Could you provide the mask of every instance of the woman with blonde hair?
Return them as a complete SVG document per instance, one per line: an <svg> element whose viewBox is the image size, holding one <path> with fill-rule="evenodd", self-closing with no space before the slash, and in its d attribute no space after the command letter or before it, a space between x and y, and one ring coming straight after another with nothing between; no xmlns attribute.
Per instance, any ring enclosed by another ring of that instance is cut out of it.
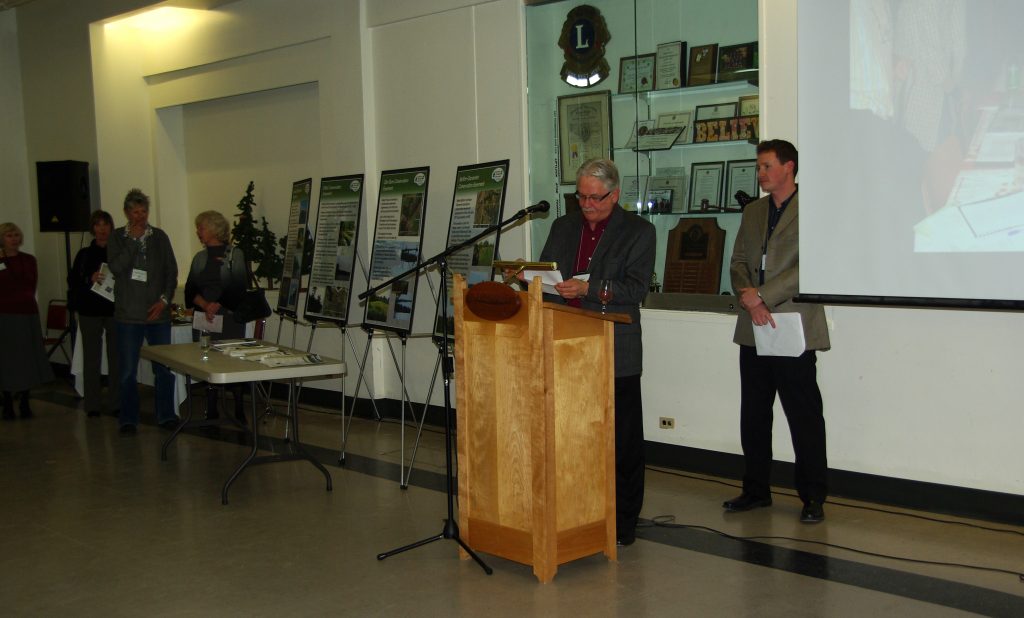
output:
<svg viewBox="0 0 1024 618"><path fill-rule="evenodd" d="M248 271L246 267L246 257L240 248L231 246L228 222L221 213L212 210L201 213L195 217L196 234L204 248L194 256L185 286L185 302L187 307L204 313L211 322L217 316L222 316L223 324L222 332L211 334L211 339L237 339L245 336L245 323L235 320L232 310L241 299L248 285ZM207 419L217 418L217 390L210 386L207 393ZM245 418L242 402L242 389L240 385L234 391L236 418L244 423ZM193 331L193 338L197 339L200 333Z"/></svg>
<svg viewBox="0 0 1024 618"><path fill-rule="evenodd" d="M19 251L24 239L21 229L15 223L8 222L0 224L0 322L0 337L8 353L0 355L0 389L3 393L2 416L5 421L15 419L13 393L19 393L19 410L21 418L30 418L32 414L29 403L29 389L53 380L53 374L44 348L36 295L36 287L38 276L37 264L33 255Z"/></svg>

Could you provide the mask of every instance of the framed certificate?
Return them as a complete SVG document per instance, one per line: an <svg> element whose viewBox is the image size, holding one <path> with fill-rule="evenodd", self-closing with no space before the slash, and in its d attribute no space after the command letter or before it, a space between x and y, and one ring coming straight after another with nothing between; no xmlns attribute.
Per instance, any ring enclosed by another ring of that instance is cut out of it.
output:
<svg viewBox="0 0 1024 618"><path fill-rule="evenodd" d="M637 55L637 92L647 92L654 89L656 57L656 54Z"/></svg>
<svg viewBox="0 0 1024 618"><path fill-rule="evenodd" d="M685 66L684 61L686 54L687 42L676 41L657 45L655 89L660 90L679 88L685 84Z"/></svg>
<svg viewBox="0 0 1024 618"><path fill-rule="evenodd" d="M678 144L692 143L692 112L673 112L659 115L657 121L657 128L673 128L681 130L681 135L676 142Z"/></svg>
<svg viewBox="0 0 1024 618"><path fill-rule="evenodd" d="M647 177L643 176L623 176L620 186L621 191L619 201L620 205L627 211L639 211L641 207L641 202L644 192Z"/></svg>
<svg viewBox="0 0 1024 618"><path fill-rule="evenodd" d="M611 157L611 140L610 91L606 90L585 94L560 96L557 100L559 141L560 184L574 184L579 166L589 159L597 157Z"/></svg>
<svg viewBox="0 0 1024 618"><path fill-rule="evenodd" d="M755 116L759 115L759 95L740 96L738 102L738 116Z"/></svg>
<svg viewBox="0 0 1024 618"><path fill-rule="evenodd" d="M681 171L675 173L679 175L659 175L650 177L647 184L648 192L657 191L669 190L672 199L669 201L670 209L663 212L680 213L685 212L686 190L686 180Z"/></svg>
<svg viewBox="0 0 1024 618"><path fill-rule="evenodd" d="M735 117L737 114L737 102L730 102L726 103L721 103L695 106L695 120L709 120Z"/></svg>
<svg viewBox="0 0 1024 618"><path fill-rule="evenodd" d="M638 138L642 138L655 129L655 120L637 120L634 124L631 134L627 141L623 147L627 149L637 149Z"/></svg>
<svg viewBox="0 0 1024 618"><path fill-rule="evenodd" d="M666 150L671 148L681 136L683 130L680 128L655 128L650 130L644 135L639 135L637 145L635 149L639 151Z"/></svg>
<svg viewBox="0 0 1024 618"><path fill-rule="evenodd" d="M756 41L737 45L724 46L719 49L717 66L719 83L723 82L753 79L757 77L758 68L758 44Z"/></svg>
<svg viewBox="0 0 1024 618"><path fill-rule="evenodd" d="M741 190L749 196L757 198L758 192L756 160L734 160L727 162L725 206L725 210L731 212L742 212L742 206L735 196Z"/></svg>
<svg viewBox="0 0 1024 618"><path fill-rule="evenodd" d="M723 177L725 166L725 162L696 162L691 165L691 175L689 208L688 212L693 213L716 212L722 210L721 194Z"/></svg>
<svg viewBox="0 0 1024 618"><path fill-rule="evenodd" d="M625 57L620 60L620 71L619 94L625 93L646 92L654 89L656 54L646 54L632 57Z"/></svg>
<svg viewBox="0 0 1024 618"><path fill-rule="evenodd" d="M670 213L674 210L672 206L673 200L673 193L672 189L662 189L648 188L645 203L645 214L665 214Z"/></svg>
<svg viewBox="0 0 1024 618"><path fill-rule="evenodd" d="M690 49L687 82L687 86L698 86L716 83L716 60L718 48L718 44L708 44L706 45L696 46Z"/></svg>
<svg viewBox="0 0 1024 618"><path fill-rule="evenodd" d="M634 56L620 58L619 73L619 83L618 90L619 94L635 93L637 84L636 79L636 57Z"/></svg>

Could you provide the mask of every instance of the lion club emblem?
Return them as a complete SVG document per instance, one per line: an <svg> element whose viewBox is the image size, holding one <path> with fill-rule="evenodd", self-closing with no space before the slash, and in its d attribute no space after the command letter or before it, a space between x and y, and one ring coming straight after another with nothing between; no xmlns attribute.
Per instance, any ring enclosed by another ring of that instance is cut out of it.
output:
<svg viewBox="0 0 1024 618"><path fill-rule="evenodd" d="M563 81L575 87L590 87L609 76L610 68L604 57L605 48L611 37L605 20L597 8L589 5L581 5L572 9L568 14L562 28L558 43L563 52L565 61L562 66L560 74Z"/></svg>

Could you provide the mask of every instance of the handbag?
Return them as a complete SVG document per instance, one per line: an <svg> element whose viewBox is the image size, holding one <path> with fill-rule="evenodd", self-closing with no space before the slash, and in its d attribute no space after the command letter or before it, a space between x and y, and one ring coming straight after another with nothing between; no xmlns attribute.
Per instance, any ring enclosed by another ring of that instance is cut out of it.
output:
<svg viewBox="0 0 1024 618"><path fill-rule="evenodd" d="M265 296L265 291L260 287L247 260L246 267L250 283L254 286L243 292L241 298L232 312L235 321L242 324L256 320L262 320L272 315L272 310Z"/></svg>

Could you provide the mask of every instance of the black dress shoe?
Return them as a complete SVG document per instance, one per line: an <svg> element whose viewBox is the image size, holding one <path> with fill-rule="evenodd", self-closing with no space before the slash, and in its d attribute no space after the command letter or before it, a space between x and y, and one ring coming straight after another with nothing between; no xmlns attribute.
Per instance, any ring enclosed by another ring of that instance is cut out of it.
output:
<svg viewBox="0 0 1024 618"><path fill-rule="evenodd" d="M800 517L800 522L807 524L821 523L825 518L825 516L822 503L813 500L805 502Z"/></svg>
<svg viewBox="0 0 1024 618"><path fill-rule="evenodd" d="M120 425L119 431L121 435L135 435L137 432L137 426L130 424Z"/></svg>
<svg viewBox="0 0 1024 618"><path fill-rule="evenodd" d="M635 535L629 534L631 535L623 535L617 537L616 545L621 547L626 546L632 545L635 541Z"/></svg>
<svg viewBox="0 0 1024 618"><path fill-rule="evenodd" d="M770 496L766 497L758 497L745 492L730 500L725 501L722 506L726 511L733 512L741 512L750 510L761 507L767 507L772 504L772 500Z"/></svg>

